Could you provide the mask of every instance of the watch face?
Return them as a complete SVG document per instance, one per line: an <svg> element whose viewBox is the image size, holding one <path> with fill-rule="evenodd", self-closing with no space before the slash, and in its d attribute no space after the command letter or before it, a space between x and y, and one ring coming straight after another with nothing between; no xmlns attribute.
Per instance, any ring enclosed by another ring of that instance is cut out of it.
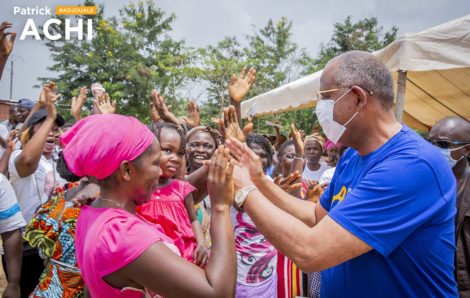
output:
<svg viewBox="0 0 470 298"><path fill-rule="evenodd" d="M238 191L236 195L235 196L235 202L239 208L242 205L245 200L246 196L246 190L242 189L243 190Z"/></svg>
<svg viewBox="0 0 470 298"><path fill-rule="evenodd" d="M236 203L240 203L243 199L245 195L245 193L242 189L240 192L239 190L236 194L234 199Z"/></svg>

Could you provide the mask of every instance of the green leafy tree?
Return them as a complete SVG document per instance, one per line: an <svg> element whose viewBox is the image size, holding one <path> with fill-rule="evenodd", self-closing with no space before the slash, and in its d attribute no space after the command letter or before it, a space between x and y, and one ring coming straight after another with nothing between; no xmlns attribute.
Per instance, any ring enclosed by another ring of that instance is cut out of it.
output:
<svg viewBox="0 0 470 298"><path fill-rule="evenodd" d="M202 74L200 78L206 87L206 98L201 113L206 122L210 122L210 119L218 117L220 114L221 108L229 105L230 101L228 93L228 87L231 74L239 72L244 65L246 58L243 49L238 41L236 37L226 37L214 46L209 46L200 50L200 58L202 61Z"/></svg>
<svg viewBox="0 0 470 298"><path fill-rule="evenodd" d="M167 16L160 8L156 7L153 1L131 3L120 10L120 17L104 18L103 13L104 8L101 4L98 14L93 17L94 29L94 37L91 41L87 40L60 40L47 42L54 63L49 69L58 75L50 78L41 78L42 81L55 80L66 102L60 106L63 110L68 108L67 100L76 95L81 86L89 86L94 82L101 82L112 98L118 102L118 113L133 115L145 120L149 119L150 90L156 88L162 93L175 114L181 114L185 106L185 101L178 96L178 88L185 85L189 79L199 77L198 68L192 67L192 62L196 57L196 53L185 47L184 41L176 41L169 37L168 33L172 30L171 25L175 18L175 14ZM64 26L54 28L58 32L64 32ZM85 5L96 5L91 1L85 1Z"/></svg>
<svg viewBox="0 0 470 298"><path fill-rule="evenodd" d="M335 23L333 35L327 44L321 44L319 54L314 58L306 56L302 58L302 63L305 67L304 74L309 74L324 68L329 60L342 53L353 50L359 50L372 52L380 49L388 45L396 39L398 28L394 26L389 30L384 32L383 26L379 26L377 18L373 17L361 19L356 22L352 22L352 16L348 16L343 23Z"/></svg>
<svg viewBox="0 0 470 298"><path fill-rule="evenodd" d="M245 49L245 53L247 57L247 61L257 69L257 82L252 90L252 94L259 94L274 89L287 82L296 79L300 76L299 69L299 59L303 57L305 50L300 48L292 39L292 22L288 21L284 16L277 23L270 19L266 26L257 30L251 35L247 36L249 44Z"/></svg>
<svg viewBox="0 0 470 298"><path fill-rule="evenodd" d="M284 17L277 22L269 20L267 25L257 31L252 35L248 37L250 46L245 49L249 62L257 68L257 80L252 90L249 95L254 95L263 93L276 88L282 85L299 78L302 74L303 66L302 62L307 54L306 50L302 48L292 40L292 23ZM296 123L297 126L303 129L307 128L309 118L303 116L303 111L284 113L277 115L267 115L258 119L254 129L259 133L268 134L274 133L274 129L263 125L266 120L273 121L279 121L283 128L284 133L288 131L291 123Z"/></svg>
<svg viewBox="0 0 470 298"><path fill-rule="evenodd" d="M219 115L221 107L229 105L228 86L231 74L240 72L243 66L254 67L257 72L257 80L247 97L248 98L270 90L299 77L301 68L300 60L304 55L305 50L300 48L292 39L292 23L285 18L277 22L269 20L265 27L256 29L250 34L246 36L244 46L234 37L227 37L215 45L201 50L204 73L203 78L207 85L207 100L203 105L202 113L205 117L213 118ZM265 127L261 124L259 133L265 131ZM272 119L272 115L265 118Z"/></svg>

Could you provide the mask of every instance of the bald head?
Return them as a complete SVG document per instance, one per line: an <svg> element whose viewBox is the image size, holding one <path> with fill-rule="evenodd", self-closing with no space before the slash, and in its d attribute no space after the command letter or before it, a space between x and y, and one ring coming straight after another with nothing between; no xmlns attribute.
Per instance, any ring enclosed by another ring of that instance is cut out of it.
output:
<svg viewBox="0 0 470 298"><path fill-rule="evenodd" d="M351 51L342 54L329 61L325 68L324 75L330 74L332 82L337 86L348 87L355 85L362 87L373 94L377 99L382 107L387 110L393 108L394 94L394 90L393 81L390 72L385 65L381 62L373 55L367 52L361 51Z"/></svg>
<svg viewBox="0 0 470 298"><path fill-rule="evenodd" d="M470 141L470 122L460 117L456 116L451 116L442 119L435 124L432 128L430 132L429 137L433 139L447 139L450 141Z"/></svg>

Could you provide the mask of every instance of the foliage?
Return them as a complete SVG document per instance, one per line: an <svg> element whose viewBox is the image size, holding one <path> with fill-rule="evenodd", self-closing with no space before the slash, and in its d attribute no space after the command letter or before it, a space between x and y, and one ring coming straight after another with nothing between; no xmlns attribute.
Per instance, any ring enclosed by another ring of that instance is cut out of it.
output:
<svg viewBox="0 0 470 298"><path fill-rule="evenodd" d="M196 99L201 107L202 124L212 124L211 120L220 116L221 108L229 105L228 85L231 74L239 73L244 66L256 68L257 79L247 98L263 93L323 68L328 61L339 54L351 50L373 51L384 47L395 39L398 30L395 26L386 32L374 17L362 19L354 23L350 15L341 23L335 23L332 38L326 44L321 44L319 53L314 57L292 40L292 22L284 17L277 21L270 19L264 27L257 28L240 40L230 35L213 45L197 49L187 47L183 40L175 40L169 36L176 15L168 15L151 0L130 3L121 10L118 17L105 18L103 14L105 7L100 5L98 14L93 16L94 38L90 40L69 40L47 41L53 63L49 69L56 74L52 78L39 78L43 81L55 80L64 99L60 106L61 113L68 116L69 100L77 95L80 86L89 86L94 82L101 82L114 100L118 101L118 113L137 116L144 121L149 121L150 90L157 87L174 115L185 115L187 99ZM288 133L290 122L309 133L319 125L313 112L309 109L261 117L255 121L255 132L273 134L274 130L264 125L265 120L278 121L282 124L284 133ZM65 27L52 28L63 35ZM84 5L96 5L90 0L85 0ZM89 16L76 16L85 20ZM55 16L62 20L64 16Z"/></svg>

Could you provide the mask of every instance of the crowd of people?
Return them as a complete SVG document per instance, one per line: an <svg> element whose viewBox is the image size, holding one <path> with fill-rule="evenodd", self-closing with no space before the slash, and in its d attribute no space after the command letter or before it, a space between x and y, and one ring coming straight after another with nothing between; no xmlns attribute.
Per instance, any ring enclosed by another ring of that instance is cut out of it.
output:
<svg viewBox="0 0 470 298"><path fill-rule="evenodd" d="M3 247L2 261L8 284L3 293L4 297L350 297L470 297L470 122L456 116L444 118L433 126L426 140L395 118L393 80L387 68L371 54L353 50L332 59L323 72L315 111L321 128L306 133L291 123L289 135L283 135L279 124L274 124L276 135L254 134L252 121L242 126L240 104L256 81L256 70L245 68L229 79L230 106L222 109L218 123L201 123L198 104L189 100L187 116L178 118L169 109L162 95L156 89L149 94L151 123L144 124L133 117L116 114L117 105L99 82L81 88L78 96L70 99L70 115L59 115L55 104L61 96L53 82L43 86L37 101L22 99L9 109L9 118L0 124L0 231ZM0 75L14 45L15 33L6 33L12 24L5 22L0 25ZM88 115L83 106L91 99L93 108Z"/></svg>

